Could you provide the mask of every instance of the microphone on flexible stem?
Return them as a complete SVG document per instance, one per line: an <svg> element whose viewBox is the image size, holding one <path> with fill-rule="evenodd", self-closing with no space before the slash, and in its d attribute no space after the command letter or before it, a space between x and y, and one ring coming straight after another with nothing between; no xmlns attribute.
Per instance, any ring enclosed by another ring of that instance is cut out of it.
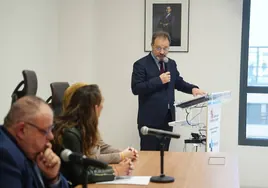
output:
<svg viewBox="0 0 268 188"><path fill-rule="evenodd" d="M149 128L145 126L143 126L140 131L142 135L154 135L161 138L160 141L160 175L158 176L152 176L150 179L151 182L158 183L169 183L174 182L174 178L170 176L166 176L164 173L164 150L165 144L164 139L168 137L173 138L180 138L180 135L172 132Z"/></svg>
<svg viewBox="0 0 268 188"><path fill-rule="evenodd" d="M144 125L141 129L141 133L144 135L153 135L157 136L166 137L178 139L180 138L180 135L169 131L165 131L157 129L149 128L145 126Z"/></svg>
<svg viewBox="0 0 268 188"><path fill-rule="evenodd" d="M88 166L92 166L102 168L107 168L108 166L108 164L104 162L90 158L89 158L84 155L80 153L72 152L72 151L68 149L64 149L61 153L60 155L61 159L65 162L69 162L73 163L82 164L82 165L87 167Z"/></svg>

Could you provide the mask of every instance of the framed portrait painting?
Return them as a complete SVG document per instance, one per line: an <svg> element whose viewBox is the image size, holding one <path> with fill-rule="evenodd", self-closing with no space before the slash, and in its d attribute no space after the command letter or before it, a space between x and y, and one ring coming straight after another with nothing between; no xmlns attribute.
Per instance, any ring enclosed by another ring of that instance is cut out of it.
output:
<svg viewBox="0 0 268 188"><path fill-rule="evenodd" d="M145 0L145 39L144 43L145 51L151 51L151 41L153 33L160 30L168 32L171 38L171 42L169 50L171 52L188 52L189 34L189 0Z"/></svg>

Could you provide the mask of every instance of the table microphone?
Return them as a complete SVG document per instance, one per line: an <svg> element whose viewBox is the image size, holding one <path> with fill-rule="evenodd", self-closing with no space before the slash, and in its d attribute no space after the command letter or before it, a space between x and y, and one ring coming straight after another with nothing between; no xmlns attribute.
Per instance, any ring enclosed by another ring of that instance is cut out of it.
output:
<svg viewBox="0 0 268 188"><path fill-rule="evenodd" d="M150 179L151 182L158 183L169 183L174 182L174 178L170 176L166 176L164 173L164 154L165 146L164 139L166 139L168 137L172 138L176 138L176 139L180 138L180 135L172 132L155 129L146 127L147 126L143 126L140 131L142 135L156 135L154 136L160 137L161 142L160 145L160 170L161 174L158 176L152 176Z"/></svg>
<svg viewBox="0 0 268 188"><path fill-rule="evenodd" d="M169 131L165 131L157 129L149 128L145 126L143 126L140 131L142 131L140 132L144 135L152 135L166 137L178 139L180 138L180 135Z"/></svg>
<svg viewBox="0 0 268 188"><path fill-rule="evenodd" d="M84 165L87 166L92 166L102 168L107 168L108 166L108 164L104 162L90 158L89 158L84 155L80 153L72 152L72 151L68 149L64 149L61 153L60 155L61 159L65 162L71 162Z"/></svg>

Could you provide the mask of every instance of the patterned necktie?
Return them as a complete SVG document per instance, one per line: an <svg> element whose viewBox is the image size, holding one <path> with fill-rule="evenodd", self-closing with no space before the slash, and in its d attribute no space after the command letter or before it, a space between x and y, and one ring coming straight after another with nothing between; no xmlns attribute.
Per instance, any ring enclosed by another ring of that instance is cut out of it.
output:
<svg viewBox="0 0 268 188"><path fill-rule="evenodd" d="M163 61L159 61L160 67L160 74L161 74L165 72L164 67L164 62Z"/></svg>

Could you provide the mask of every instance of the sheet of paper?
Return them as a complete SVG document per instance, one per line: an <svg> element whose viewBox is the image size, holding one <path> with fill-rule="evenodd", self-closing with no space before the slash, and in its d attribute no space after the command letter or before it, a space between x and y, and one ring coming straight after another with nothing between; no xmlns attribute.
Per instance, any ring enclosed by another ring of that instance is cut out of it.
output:
<svg viewBox="0 0 268 188"><path fill-rule="evenodd" d="M95 184L124 184L141 185L148 185L150 181L151 176L118 176L120 177L115 177L117 178L113 181L99 182Z"/></svg>

